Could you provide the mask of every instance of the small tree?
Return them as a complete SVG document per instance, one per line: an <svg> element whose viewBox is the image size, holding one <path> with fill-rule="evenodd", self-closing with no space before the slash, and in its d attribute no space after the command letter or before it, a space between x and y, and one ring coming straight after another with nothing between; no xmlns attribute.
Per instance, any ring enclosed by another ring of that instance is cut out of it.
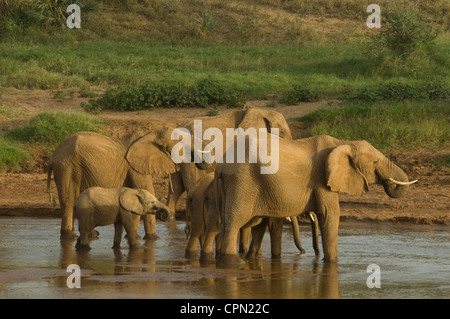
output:
<svg viewBox="0 0 450 319"><path fill-rule="evenodd" d="M391 51L397 56L404 58L408 56L418 48L419 46L428 44L437 37L437 33L433 31L430 25L425 21L421 17L417 10L410 8L401 8L397 5L391 10L384 14L384 20L385 20L379 33L374 36L374 41L376 45L381 52L387 50Z"/></svg>

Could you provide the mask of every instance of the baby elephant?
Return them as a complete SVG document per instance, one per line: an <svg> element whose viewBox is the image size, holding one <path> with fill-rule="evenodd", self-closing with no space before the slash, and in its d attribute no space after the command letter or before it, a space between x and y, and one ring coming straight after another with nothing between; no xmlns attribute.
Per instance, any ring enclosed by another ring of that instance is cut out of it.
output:
<svg viewBox="0 0 450 319"><path fill-rule="evenodd" d="M98 187L91 187L80 194L74 204L74 211L78 217L78 226L80 234L75 247L78 249L90 249L88 238L92 230L97 226L104 226L114 224L115 229L114 242L113 248L120 248L120 244L123 231L125 227L130 248L134 248L139 246L136 236L137 230L139 226L140 217L145 214L157 214L161 220L165 221L169 215L169 208L155 198L156 197L146 190L140 189L135 189L123 187L110 189Z"/></svg>

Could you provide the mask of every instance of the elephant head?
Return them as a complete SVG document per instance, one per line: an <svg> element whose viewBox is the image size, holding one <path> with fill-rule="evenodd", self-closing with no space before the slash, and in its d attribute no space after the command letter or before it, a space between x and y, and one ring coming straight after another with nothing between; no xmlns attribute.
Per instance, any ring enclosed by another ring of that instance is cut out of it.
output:
<svg viewBox="0 0 450 319"><path fill-rule="evenodd" d="M391 197L396 198L403 196L407 191L410 184L417 182L417 180L409 182L406 173L367 142L365 141L356 141L337 146L329 154L326 161L326 170L327 184L332 191L341 192L358 195L368 191L370 183L381 183L387 195Z"/></svg>
<svg viewBox="0 0 450 319"><path fill-rule="evenodd" d="M190 161L196 155L192 146L195 145L195 137L186 130L167 127L149 133L136 140L128 149L126 155L126 159L133 169L142 174L168 174L177 171L179 165L174 160L172 156L172 150L175 146L182 147L188 153L183 156L188 156Z"/></svg>
<svg viewBox="0 0 450 319"><path fill-rule="evenodd" d="M156 214L161 220L166 221L169 216L169 211L168 207L156 199L154 195L147 191L142 189L126 189L120 194L119 201L121 206L126 210L139 215L150 214Z"/></svg>
<svg viewBox="0 0 450 319"><path fill-rule="evenodd" d="M241 121L238 126L244 129L247 129L251 127L258 128L266 128L268 133L272 133L272 128L278 128L278 135L283 138L291 140L292 138L289 127L283 115L275 111L267 110L254 107L249 107L245 112Z"/></svg>

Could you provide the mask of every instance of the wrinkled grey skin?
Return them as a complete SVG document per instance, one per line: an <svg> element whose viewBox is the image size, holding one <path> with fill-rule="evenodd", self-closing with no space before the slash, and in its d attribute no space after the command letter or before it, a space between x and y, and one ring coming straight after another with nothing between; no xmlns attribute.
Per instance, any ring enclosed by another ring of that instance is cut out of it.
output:
<svg viewBox="0 0 450 319"><path fill-rule="evenodd" d="M186 233L189 239L185 251L186 258L192 258L196 256L197 245L200 244L201 250L201 254L200 258L204 261L213 260L212 249L213 242L215 241L216 255L217 256L221 246L220 225L220 217L217 211L214 186L214 173L209 173L198 180L194 189L188 193L186 200ZM262 238L268 226L271 239L271 246L272 258L281 258L281 250L282 230L284 219L279 219L263 218L260 224L251 228L244 227L240 231L239 246L240 244L240 252L247 253L246 259L254 258L260 252L262 244ZM301 253L305 253L300 241L298 222L296 217L291 217L294 242ZM312 219L313 235L313 244L317 256L319 253L317 246L318 234L313 232L317 226L317 219ZM248 244L251 230L252 236L250 247Z"/></svg>
<svg viewBox="0 0 450 319"><path fill-rule="evenodd" d="M249 128L266 128L270 133L273 128L279 128L279 136L286 139L292 139L289 127L283 115L275 111L263 109L255 107L250 108L227 113L218 116L210 117L204 117L197 119L202 121L202 132L209 128L217 128L221 130L224 137L227 128L242 128L245 130ZM206 174L214 171L214 166L205 170L201 170L197 168L200 165L188 164L183 164L177 172L170 175L170 184L167 202L166 204L173 213L178 199L185 191L188 193L194 188L197 181ZM193 119L180 126L187 128L193 135L194 129Z"/></svg>
<svg viewBox="0 0 450 319"><path fill-rule="evenodd" d="M125 227L130 248L135 248L139 246L136 235L139 224L140 217L149 214L155 215L160 214L162 220L166 220L169 215L169 209L152 194L145 190L128 188L124 187L110 189L98 187L91 187L80 194L75 201L74 206L74 211L78 219L78 227L80 234L76 244L76 249L90 249L89 242L89 234L98 226L105 226L114 224L115 231L113 248L120 248L120 244L123 231Z"/></svg>
<svg viewBox="0 0 450 319"><path fill-rule="evenodd" d="M129 164L125 158L128 148L143 135L137 133L118 138L112 138L91 132L79 132L65 139L55 150L49 161L48 167L47 190L50 195L50 185L52 172L56 183L62 213L61 228L61 239L74 239L78 236L73 232L73 204L78 195L87 188L96 186L108 188L127 187L142 189L154 193L152 173L142 174L134 170ZM145 234L145 239L157 239L155 215L143 215ZM157 159L161 161L171 161L167 156L165 159ZM168 219L174 219L174 215L170 215Z"/></svg>
<svg viewBox="0 0 450 319"><path fill-rule="evenodd" d="M219 258L219 265L235 265L244 263L237 255L236 242L239 229L254 225L261 217L284 218L292 215L294 211L300 214L310 212L316 212L321 233L324 262L337 262L337 246L340 210L339 205L339 193L360 195L369 190L369 184L377 183L382 185L387 195L394 198L399 198L407 192L410 183L404 171L393 163L366 141L342 141L329 136L322 135L309 138L296 140L279 139L279 170L273 174L260 174L260 168L265 165L259 162L254 164L247 163L223 163L218 165L215 171L216 188L220 201L217 205L223 220L223 241Z"/></svg>

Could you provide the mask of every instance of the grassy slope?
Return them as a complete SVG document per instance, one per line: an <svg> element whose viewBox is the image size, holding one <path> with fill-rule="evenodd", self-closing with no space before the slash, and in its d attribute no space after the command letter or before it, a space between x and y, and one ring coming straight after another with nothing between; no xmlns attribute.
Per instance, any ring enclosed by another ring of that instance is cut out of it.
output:
<svg viewBox="0 0 450 319"><path fill-rule="evenodd" d="M438 0L430 7L427 1L417 1L416 5L443 35L434 42L433 54L424 57L425 50L420 50L405 61L392 58L381 61L374 60L367 54L366 35L376 32L365 27L365 4L356 0L334 1L279 1L275 0L255 1L180 1L168 0L146 1L129 0L123 5L108 5L103 0L95 11L83 16L83 29L75 30L14 26L2 34L3 40L0 44L0 88L36 89L79 88L93 86L105 89L112 86L139 85L148 81L161 83L173 81L190 84L209 76L226 86L243 90L248 98L277 98L294 84L306 85L319 94L320 98L341 98L364 88L388 81L399 81L408 85L437 79L449 85L449 58L448 23L448 2ZM388 148L440 147L448 137L448 112L445 102L428 101L397 102L387 101L346 103L341 112L328 111L307 119L311 126L307 134L331 134L338 137L356 139L365 138L379 147ZM12 167L25 158L17 147L18 139L11 133L2 137L2 154L10 154L4 166ZM213 17L217 23L208 26L208 15ZM379 1L383 9L391 5L389 1ZM397 129L391 131L394 121ZM387 128L380 131L380 126Z"/></svg>

